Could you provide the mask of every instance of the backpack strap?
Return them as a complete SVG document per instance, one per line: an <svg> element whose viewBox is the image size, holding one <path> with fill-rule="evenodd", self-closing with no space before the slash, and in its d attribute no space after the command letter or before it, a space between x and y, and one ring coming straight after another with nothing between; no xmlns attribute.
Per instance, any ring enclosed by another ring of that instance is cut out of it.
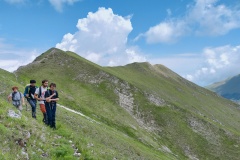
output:
<svg viewBox="0 0 240 160"><path fill-rule="evenodd" d="M16 93L12 92L12 101L16 101L13 99L15 98L15 94Z"/></svg>
<svg viewBox="0 0 240 160"><path fill-rule="evenodd" d="M41 85L39 88L39 91L38 98L42 97L41 96Z"/></svg>
<svg viewBox="0 0 240 160"><path fill-rule="evenodd" d="M47 91L50 97L50 90L48 88Z"/></svg>

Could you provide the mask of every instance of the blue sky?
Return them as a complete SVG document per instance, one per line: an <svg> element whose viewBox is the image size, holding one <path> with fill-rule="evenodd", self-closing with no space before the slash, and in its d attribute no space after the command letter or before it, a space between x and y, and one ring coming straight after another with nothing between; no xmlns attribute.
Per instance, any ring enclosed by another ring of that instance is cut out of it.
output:
<svg viewBox="0 0 240 160"><path fill-rule="evenodd" d="M134 62L142 62L147 61L153 64L162 64L169 68L183 77L199 85L204 86L240 74L240 1L236 0L170 0L166 1L162 0L140 0L136 1L132 0L0 0L0 68L10 71L16 70L19 66L27 64L31 62L39 55L52 47L56 47L60 49L73 51L81 56L90 60L102 66L112 66L123 65Z"/></svg>

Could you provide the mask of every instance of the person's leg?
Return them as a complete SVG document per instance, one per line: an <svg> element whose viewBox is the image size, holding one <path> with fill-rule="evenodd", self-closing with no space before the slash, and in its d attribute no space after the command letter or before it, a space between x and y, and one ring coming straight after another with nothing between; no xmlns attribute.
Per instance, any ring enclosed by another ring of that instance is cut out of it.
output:
<svg viewBox="0 0 240 160"><path fill-rule="evenodd" d="M40 104L40 110L42 111L43 115L43 122L46 124L48 124L47 119L47 115L46 111L45 104Z"/></svg>
<svg viewBox="0 0 240 160"><path fill-rule="evenodd" d="M22 111L22 106L20 101L14 101L16 102L12 104L17 108L15 109L18 109L20 111Z"/></svg>
<svg viewBox="0 0 240 160"><path fill-rule="evenodd" d="M52 126L50 126L54 129L56 129L56 124L55 120L56 114L56 103L54 104L52 104Z"/></svg>
<svg viewBox="0 0 240 160"><path fill-rule="evenodd" d="M36 118L36 100L28 99L29 104L31 105L32 111L32 117L35 118Z"/></svg>
<svg viewBox="0 0 240 160"><path fill-rule="evenodd" d="M22 111L22 108L23 110L21 103L17 108L20 110L18 111Z"/></svg>
<svg viewBox="0 0 240 160"><path fill-rule="evenodd" d="M50 125L51 127L52 123L52 112L51 107L47 102L45 106L47 115L47 122L48 120L47 125Z"/></svg>
<svg viewBox="0 0 240 160"><path fill-rule="evenodd" d="M19 105L18 103L17 105L13 105L15 106L17 110L22 111L22 105L21 104Z"/></svg>
<svg viewBox="0 0 240 160"><path fill-rule="evenodd" d="M33 108L33 115L35 119L36 117L36 113L37 101L38 100L34 99L32 101L34 105L33 106L34 110Z"/></svg>

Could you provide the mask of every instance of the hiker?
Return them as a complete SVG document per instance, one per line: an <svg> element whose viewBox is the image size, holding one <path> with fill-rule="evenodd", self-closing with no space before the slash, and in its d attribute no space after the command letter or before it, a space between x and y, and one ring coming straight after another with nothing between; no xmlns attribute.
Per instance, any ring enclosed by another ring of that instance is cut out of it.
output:
<svg viewBox="0 0 240 160"><path fill-rule="evenodd" d="M37 102L35 98L34 97L35 92L37 88L35 85L36 81L34 80L30 80L30 85L28 85L25 87L24 96L27 100L31 106L32 110L32 117L36 119L36 106Z"/></svg>
<svg viewBox="0 0 240 160"><path fill-rule="evenodd" d="M45 93L45 100L46 98L45 105L47 111L48 123L48 124L51 128L56 129L55 114L56 116L56 106L58 99L59 101L58 92L54 89L56 89L56 85L55 83L51 83L50 85L50 89L48 89Z"/></svg>
<svg viewBox="0 0 240 160"><path fill-rule="evenodd" d="M24 96L23 94L18 91L18 87L17 86L13 86L15 87L12 87L12 91L13 91L8 97L8 99L9 103L12 99L12 104L19 110L21 111L22 109L22 105L25 105Z"/></svg>
<svg viewBox="0 0 240 160"><path fill-rule="evenodd" d="M34 96L34 98L38 100L39 102L41 112L42 110L43 116L43 121L46 125L47 123L47 115L45 105L45 100L44 96L46 91L47 91L48 84L48 80L44 80L43 79L42 84L39 88L36 89Z"/></svg>

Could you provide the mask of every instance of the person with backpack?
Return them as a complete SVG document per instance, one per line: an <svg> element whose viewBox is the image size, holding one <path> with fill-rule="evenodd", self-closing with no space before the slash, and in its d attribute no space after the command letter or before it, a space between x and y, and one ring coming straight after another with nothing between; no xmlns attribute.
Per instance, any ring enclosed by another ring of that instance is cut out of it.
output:
<svg viewBox="0 0 240 160"><path fill-rule="evenodd" d="M14 91L8 96L8 100L9 102L12 101L12 103L15 107L21 111L22 109L22 105L25 105L24 97L22 93L18 91L18 87L17 86L13 86L15 87L12 87L12 91Z"/></svg>
<svg viewBox="0 0 240 160"><path fill-rule="evenodd" d="M25 87L24 96L27 100L31 106L32 110L32 117L36 119L36 106L37 102L34 96L35 92L37 88L37 86L35 86L36 82L35 80L30 80L30 85L28 85Z"/></svg>
<svg viewBox="0 0 240 160"><path fill-rule="evenodd" d="M58 92L56 90L56 85L55 83L51 83L50 85L50 89L49 89L45 92L45 96L44 96L46 100L45 103L46 111L47 109L48 124L51 128L56 129L56 124L55 120L56 114L56 106L58 99L59 101Z"/></svg>
<svg viewBox="0 0 240 160"><path fill-rule="evenodd" d="M43 122L46 124L48 124L47 119L47 115L45 105L45 97L44 97L46 90L47 92L48 84L48 80L44 80L43 79L42 84L39 88L36 89L34 96L34 98L38 100L40 107L41 112L42 110L43 116Z"/></svg>

